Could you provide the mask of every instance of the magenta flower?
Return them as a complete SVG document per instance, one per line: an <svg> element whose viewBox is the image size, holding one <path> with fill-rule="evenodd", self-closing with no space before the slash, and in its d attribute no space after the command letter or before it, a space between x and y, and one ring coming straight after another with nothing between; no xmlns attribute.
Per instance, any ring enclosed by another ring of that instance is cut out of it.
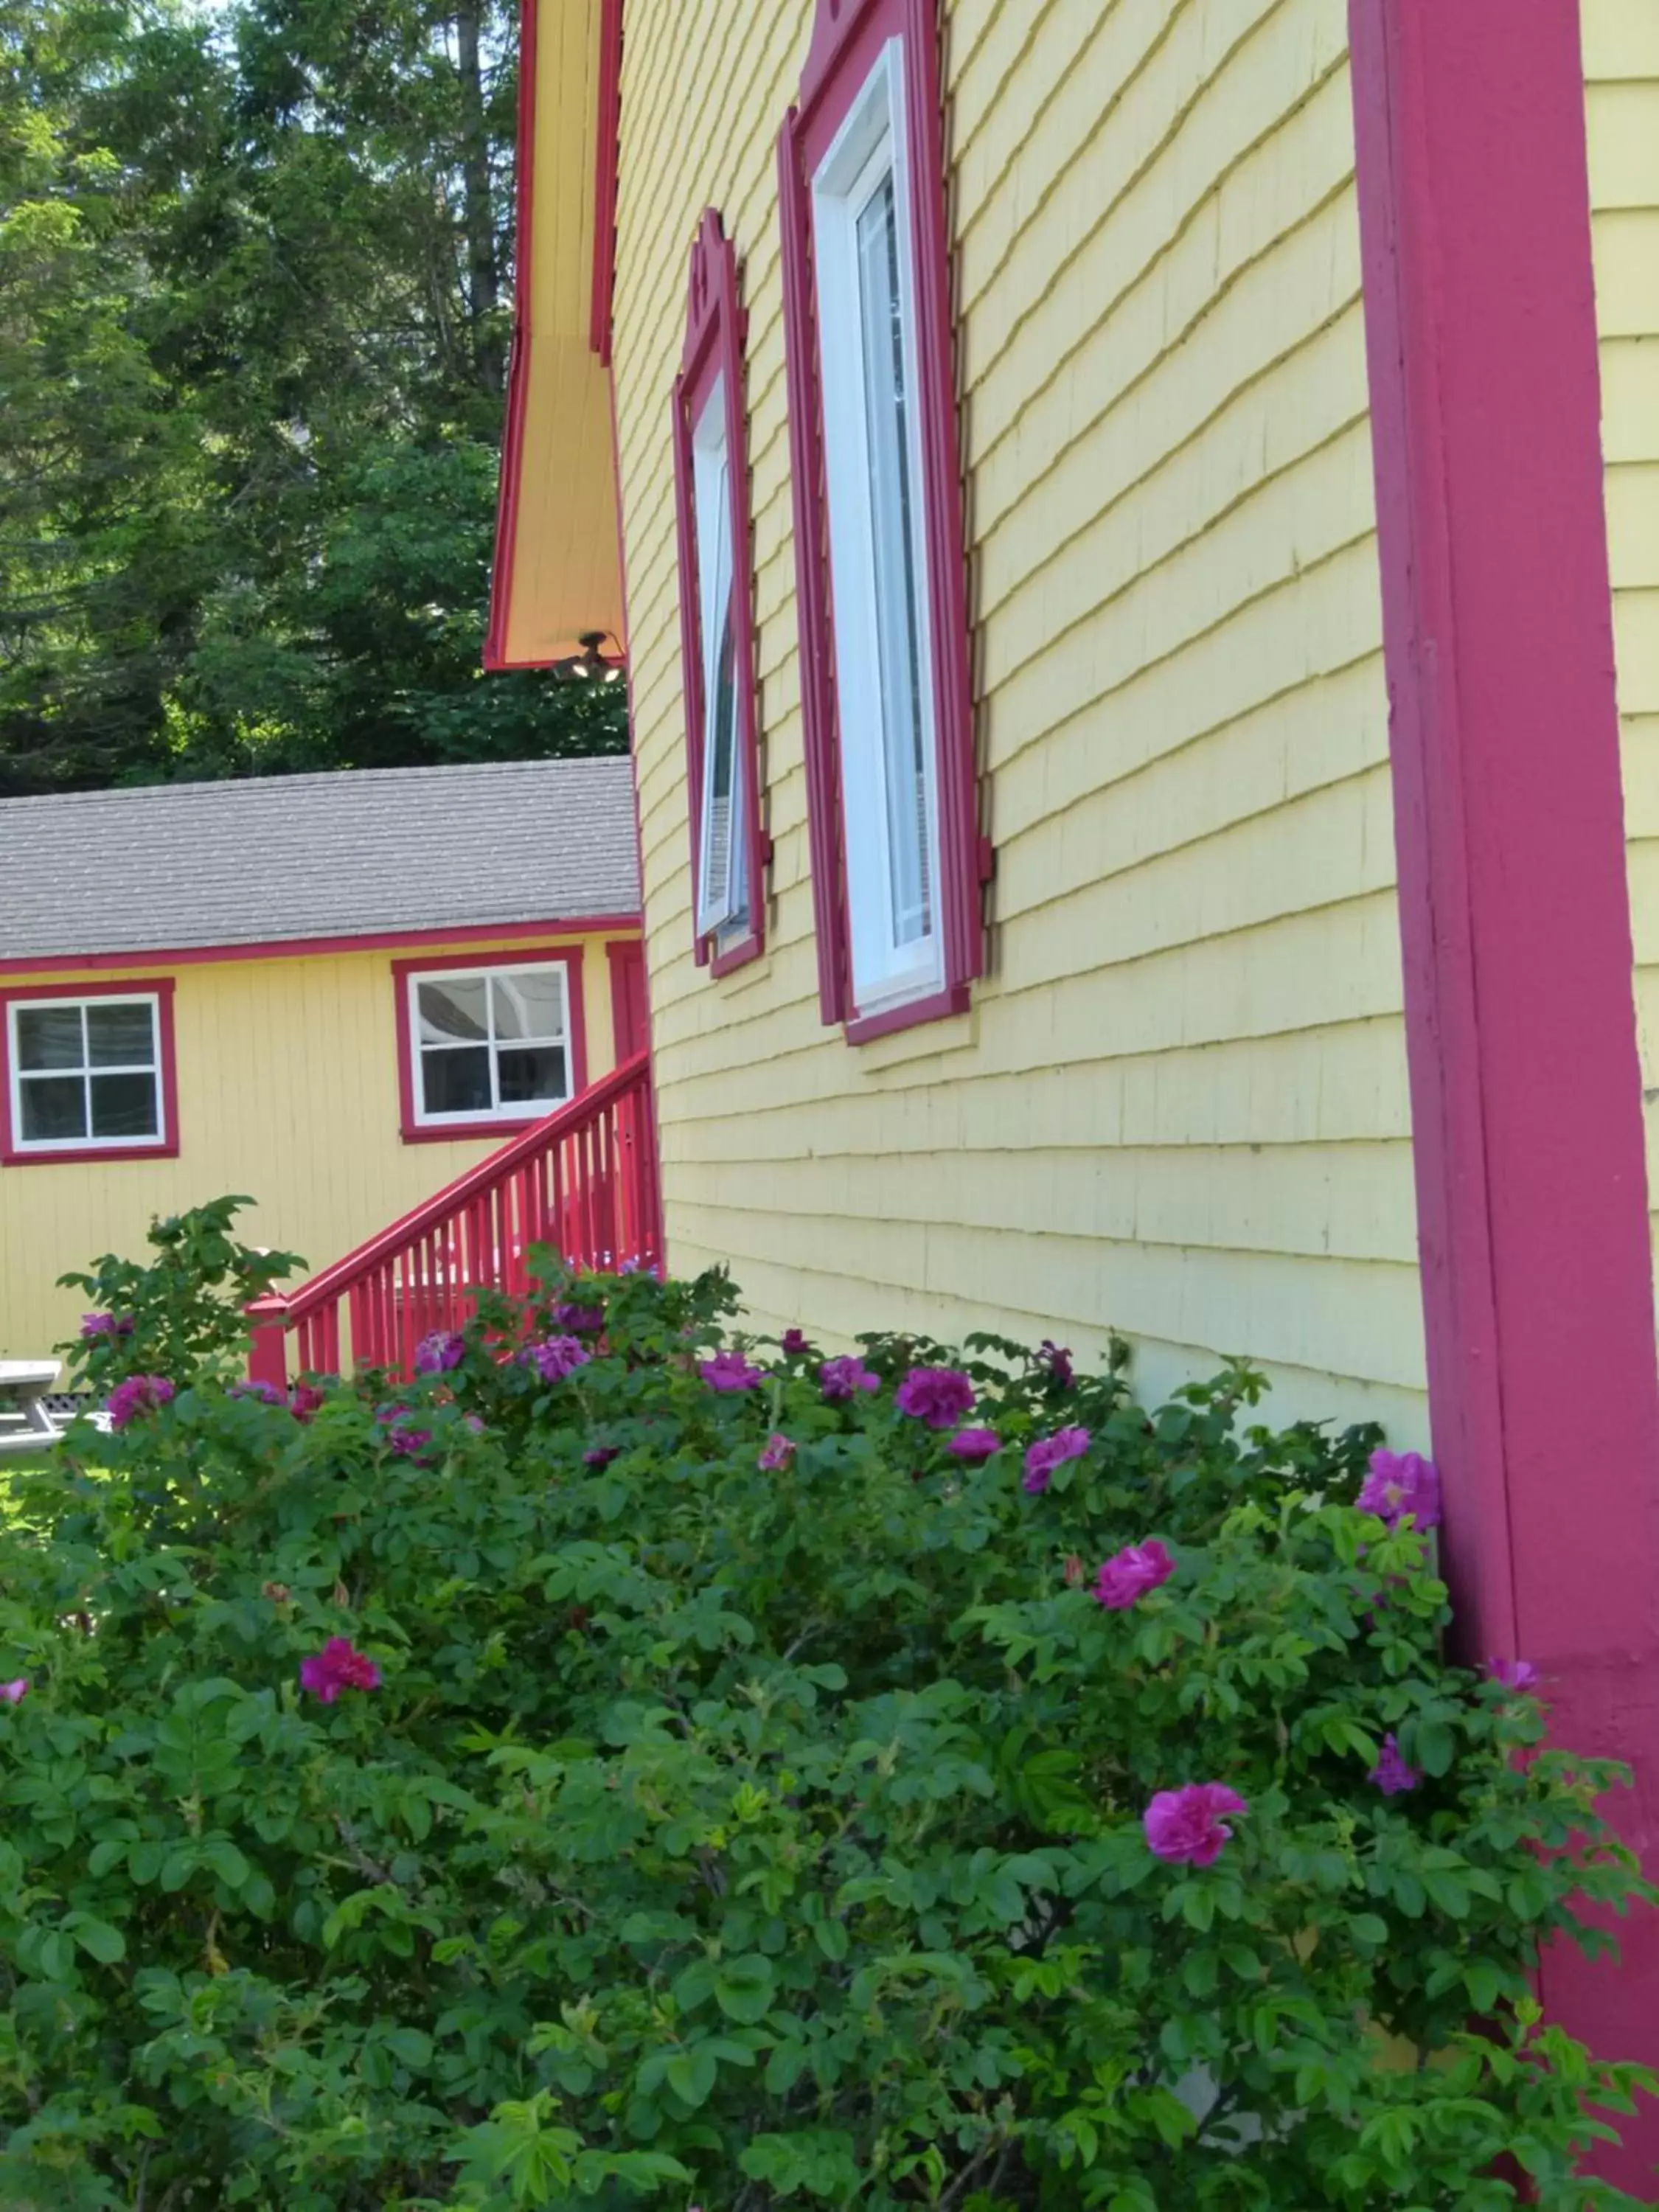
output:
<svg viewBox="0 0 1659 2212"><path fill-rule="evenodd" d="M1531 1662L1517 1659L1512 1660L1492 1657L1486 1661L1486 1673L1492 1680L1516 1693L1529 1693L1536 1688L1539 1679L1537 1669Z"/></svg>
<svg viewBox="0 0 1659 2212"><path fill-rule="evenodd" d="M82 1315L79 1332L82 1339L87 1340L130 1335L133 1333L135 1324L131 1316L119 1316L105 1313L89 1313Z"/></svg>
<svg viewBox="0 0 1659 2212"><path fill-rule="evenodd" d="M554 1306L553 1318L564 1331L577 1334L598 1334L603 1330L605 1316L602 1308L565 1302Z"/></svg>
<svg viewBox="0 0 1659 2212"><path fill-rule="evenodd" d="M254 1400L271 1406L283 1407L288 1402L285 1394L275 1386L262 1381L239 1379L229 1383L228 1395L237 1398Z"/></svg>
<svg viewBox="0 0 1659 2212"><path fill-rule="evenodd" d="M1154 1795L1142 1819L1147 1844L1154 1855L1164 1860L1206 1868L1214 1863L1233 1832L1225 1823L1226 1816L1245 1815L1249 1809L1246 1801L1224 1784L1211 1783L1190 1784Z"/></svg>
<svg viewBox="0 0 1659 2212"><path fill-rule="evenodd" d="M1101 1565L1094 1595L1100 1604L1108 1609L1121 1610L1133 1607L1140 1597L1160 1586L1176 1572L1176 1563L1162 1542L1152 1539L1144 1544L1127 1547Z"/></svg>
<svg viewBox="0 0 1659 2212"><path fill-rule="evenodd" d="M781 1340L781 1347L786 1354L799 1355L808 1350L808 1341L804 1331L797 1327L792 1327L785 1332Z"/></svg>
<svg viewBox="0 0 1659 2212"><path fill-rule="evenodd" d="M970 1464L981 1464L1001 1448L1001 1440L994 1430L981 1425L963 1430L949 1439L945 1448L951 1455Z"/></svg>
<svg viewBox="0 0 1659 2212"><path fill-rule="evenodd" d="M1037 1362L1053 1379L1063 1387L1070 1387L1074 1380L1074 1370L1070 1349L1057 1346L1051 1340L1044 1340L1037 1353Z"/></svg>
<svg viewBox="0 0 1659 2212"><path fill-rule="evenodd" d="M308 1424L314 1414L325 1402L326 1394L316 1386L302 1382L296 1382L290 1386L289 1397L291 1412L295 1419L302 1424Z"/></svg>
<svg viewBox="0 0 1659 2212"><path fill-rule="evenodd" d="M106 1403L112 1429L123 1429L142 1414L152 1413L174 1397L177 1386L167 1377L140 1375L129 1377L114 1386Z"/></svg>
<svg viewBox="0 0 1659 2212"><path fill-rule="evenodd" d="M1369 1471L1357 1500L1359 1510L1376 1515L1393 1530L1409 1515L1419 1532L1437 1527L1441 1517L1439 1479L1434 1464L1416 1453L1397 1455L1379 1449L1370 1460Z"/></svg>
<svg viewBox="0 0 1659 2212"><path fill-rule="evenodd" d="M544 1382L552 1382L565 1379L592 1358L592 1353L574 1334L555 1335L527 1348L521 1357L525 1362L533 1366Z"/></svg>
<svg viewBox="0 0 1659 2212"><path fill-rule="evenodd" d="M758 1456L757 1466L762 1471L785 1471L791 1466L797 1449L795 1443L781 1433L773 1432L768 1438Z"/></svg>
<svg viewBox="0 0 1659 2212"><path fill-rule="evenodd" d="M432 1443L431 1429L410 1425L414 1418L410 1408L392 1403L377 1409L374 1418L377 1424L392 1431L386 1440L391 1449L401 1455L419 1459Z"/></svg>
<svg viewBox="0 0 1659 2212"><path fill-rule="evenodd" d="M1027 1493L1038 1494L1048 1489L1054 1472L1060 1466L1088 1452L1091 1440L1090 1431L1080 1426L1073 1425L1062 1429L1052 1436L1034 1441L1025 1454L1023 1486Z"/></svg>
<svg viewBox="0 0 1659 2212"><path fill-rule="evenodd" d="M584 1452L584 1463L591 1468L602 1468L609 1465L620 1455L621 1446L599 1446Z"/></svg>
<svg viewBox="0 0 1659 2212"><path fill-rule="evenodd" d="M879 1377L864 1366L858 1356L849 1355L835 1358L823 1363L819 1373L823 1398L829 1402L850 1401L857 1392L873 1392L880 1388Z"/></svg>
<svg viewBox="0 0 1659 2212"><path fill-rule="evenodd" d="M20 1705L28 1692L30 1686L27 1678L16 1678L9 1681L0 1683L0 1699L15 1707Z"/></svg>
<svg viewBox="0 0 1659 2212"><path fill-rule="evenodd" d="M699 1374L710 1388L720 1393L738 1393L757 1388L768 1379L764 1370L750 1365L741 1352L729 1350L721 1352L699 1364Z"/></svg>
<svg viewBox="0 0 1659 2212"><path fill-rule="evenodd" d="M1370 1771L1368 1778L1382 1795L1390 1796L1408 1792L1418 1786L1422 1777L1405 1762L1400 1753L1396 1735L1390 1731L1383 1739L1382 1752L1376 1766Z"/></svg>
<svg viewBox="0 0 1659 2212"><path fill-rule="evenodd" d="M413 1366L417 1374L437 1375L452 1371L459 1365L465 1355L465 1343L463 1334L452 1331L435 1331L424 1337L416 1346L413 1357Z"/></svg>
<svg viewBox="0 0 1659 2212"><path fill-rule="evenodd" d="M954 1426L974 1410L975 1393L969 1378L959 1370L940 1367L912 1367L899 1386L895 1398L898 1412L939 1431Z"/></svg>
<svg viewBox="0 0 1659 2212"><path fill-rule="evenodd" d="M381 1673L377 1664L355 1649L349 1638L337 1637L328 1639L322 1652L304 1658L300 1671L301 1686L327 1705L336 1702L343 1689L373 1690L381 1686Z"/></svg>

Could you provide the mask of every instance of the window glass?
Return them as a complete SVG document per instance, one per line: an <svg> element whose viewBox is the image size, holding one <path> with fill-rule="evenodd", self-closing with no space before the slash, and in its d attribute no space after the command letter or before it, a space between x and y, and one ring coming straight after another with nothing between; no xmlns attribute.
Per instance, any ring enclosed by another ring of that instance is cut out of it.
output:
<svg viewBox="0 0 1659 2212"><path fill-rule="evenodd" d="M703 737L697 922L700 934L730 939L747 928L747 852L738 752L737 647L731 510L732 484L725 422L724 380L717 380L697 425L694 453L702 656Z"/></svg>
<svg viewBox="0 0 1659 2212"><path fill-rule="evenodd" d="M932 927L927 845L927 778L920 644L916 616L915 541L894 174L889 168L856 221L865 396L890 895L895 942L904 945L927 934Z"/></svg>
<svg viewBox="0 0 1659 2212"><path fill-rule="evenodd" d="M422 1122L498 1118L521 1120L552 1109L571 1097L566 968L560 963L517 968L456 972L410 979L416 1018L417 1120Z"/></svg>
<svg viewBox="0 0 1659 2212"><path fill-rule="evenodd" d="M10 1009L14 1076L13 1125L17 1141L25 1147L158 1140L162 1135L157 1005L153 999L16 1006Z"/></svg>

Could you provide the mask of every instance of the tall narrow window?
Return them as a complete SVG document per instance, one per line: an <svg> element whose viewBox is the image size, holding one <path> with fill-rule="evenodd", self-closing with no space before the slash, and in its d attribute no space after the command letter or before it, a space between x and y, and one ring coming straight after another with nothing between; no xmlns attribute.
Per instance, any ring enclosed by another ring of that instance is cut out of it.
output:
<svg viewBox="0 0 1659 2212"><path fill-rule="evenodd" d="M692 252L686 341L673 402L681 580L682 648L686 708L695 939L697 957L720 975L760 953L763 939L763 871L768 850L761 830L747 490L743 418L742 314L738 303L736 258L714 210L703 217Z"/></svg>
<svg viewBox="0 0 1659 2212"><path fill-rule="evenodd" d="M981 962L981 886L987 860L977 827L960 491L957 473L937 52L933 0L821 0L798 109L792 112L780 144L788 378L809 802L822 1012L858 1038L962 1007Z"/></svg>

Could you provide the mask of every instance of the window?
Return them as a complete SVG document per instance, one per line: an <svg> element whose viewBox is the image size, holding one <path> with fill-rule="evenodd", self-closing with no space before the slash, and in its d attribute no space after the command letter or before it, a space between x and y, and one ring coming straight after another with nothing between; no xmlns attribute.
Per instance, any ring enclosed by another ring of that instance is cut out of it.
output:
<svg viewBox="0 0 1659 2212"><path fill-rule="evenodd" d="M798 108L791 112L780 146L788 380L809 806L822 1014L858 1039L965 1006L968 983L982 968L981 890L989 855L978 835L960 489L957 452L936 29L932 0L821 0Z"/></svg>
<svg viewBox="0 0 1659 2212"><path fill-rule="evenodd" d="M763 943L763 873L769 852L761 830L746 475L744 455L741 331L735 255L714 210L703 217L691 254L686 339L672 398L679 536L683 670L686 705L695 942L697 958L721 975L760 953Z"/></svg>
<svg viewBox="0 0 1659 2212"><path fill-rule="evenodd" d="M170 983L145 983L88 997L40 987L3 994L4 1122L0 1157L11 1164L55 1158L113 1158L174 1152Z"/></svg>
<svg viewBox="0 0 1659 2212"><path fill-rule="evenodd" d="M397 963L404 1136L410 1137L483 1134L537 1120L573 1098L582 1086L578 995L573 988L574 955L488 965L468 962Z"/></svg>

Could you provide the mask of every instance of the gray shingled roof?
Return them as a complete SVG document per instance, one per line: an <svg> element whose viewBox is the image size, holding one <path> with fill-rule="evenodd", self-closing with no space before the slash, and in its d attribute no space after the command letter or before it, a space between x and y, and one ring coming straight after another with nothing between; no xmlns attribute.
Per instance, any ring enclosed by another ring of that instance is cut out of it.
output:
<svg viewBox="0 0 1659 2212"><path fill-rule="evenodd" d="M631 763L622 758L332 773L0 800L0 960L234 945L268 939L637 915L640 896Z"/></svg>

